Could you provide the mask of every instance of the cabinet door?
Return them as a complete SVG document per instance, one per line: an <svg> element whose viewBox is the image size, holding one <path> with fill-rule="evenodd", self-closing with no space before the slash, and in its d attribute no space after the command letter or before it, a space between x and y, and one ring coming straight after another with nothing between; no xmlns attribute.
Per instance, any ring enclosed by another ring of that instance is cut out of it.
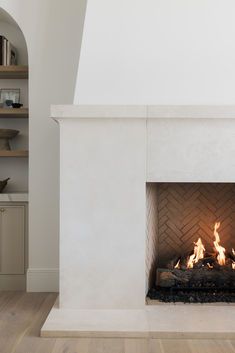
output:
<svg viewBox="0 0 235 353"><path fill-rule="evenodd" d="M0 274L24 274L24 227L25 217L24 206L0 206Z"/></svg>

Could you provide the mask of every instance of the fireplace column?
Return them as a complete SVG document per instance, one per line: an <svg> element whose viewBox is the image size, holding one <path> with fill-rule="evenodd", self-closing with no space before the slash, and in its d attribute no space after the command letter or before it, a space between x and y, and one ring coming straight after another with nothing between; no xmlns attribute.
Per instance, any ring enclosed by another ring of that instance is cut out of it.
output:
<svg viewBox="0 0 235 353"><path fill-rule="evenodd" d="M146 171L146 131L145 108L125 107L116 110L112 117L112 111L107 117L105 108L85 109L81 105L73 115L73 107L66 107L66 116L57 119L60 126L60 253L60 308L89 309L120 309L143 308L145 304L145 193ZM64 108L56 107L57 111ZM57 116L55 111L52 116Z"/></svg>

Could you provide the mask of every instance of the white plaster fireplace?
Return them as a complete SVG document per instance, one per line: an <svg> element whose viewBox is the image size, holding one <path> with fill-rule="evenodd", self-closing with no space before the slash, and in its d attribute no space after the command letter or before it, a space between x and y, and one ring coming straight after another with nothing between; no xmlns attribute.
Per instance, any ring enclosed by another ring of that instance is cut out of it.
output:
<svg viewBox="0 0 235 353"><path fill-rule="evenodd" d="M54 307L48 317L41 331L42 336L155 337L215 337L235 337L234 305L168 304L151 306L146 304L146 286L148 282L146 267L148 252L146 257L146 183L166 182L203 183L235 183L235 106L84 106L53 106L51 116L60 124L60 284L59 307Z"/></svg>

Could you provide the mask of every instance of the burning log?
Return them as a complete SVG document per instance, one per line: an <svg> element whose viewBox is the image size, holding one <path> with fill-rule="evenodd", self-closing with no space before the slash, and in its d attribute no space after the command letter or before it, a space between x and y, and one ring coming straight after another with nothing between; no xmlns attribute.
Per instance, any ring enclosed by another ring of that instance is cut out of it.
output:
<svg viewBox="0 0 235 353"><path fill-rule="evenodd" d="M228 253L227 256L229 258L233 261L235 261L235 254L233 253ZM233 250L233 249L232 248L232 250Z"/></svg>
<svg viewBox="0 0 235 353"><path fill-rule="evenodd" d="M175 287L179 286L186 287L190 285L195 284L195 286L202 286L206 283L212 286L217 286L219 287L227 283L232 286L235 286L235 271L231 269L228 269L220 267L220 269L210 268L207 266L197 269L196 268L192 269L191 268L186 270L176 269L171 270L169 269L163 269L159 268L156 272L156 285L162 287Z"/></svg>
<svg viewBox="0 0 235 353"><path fill-rule="evenodd" d="M170 261L167 265L167 268L170 269L174 269L175 267L176 266L178 267L175 268L179 267L177 266L177 263L178 265L181 260L181 256L176 256L171 260Z"/></svg>

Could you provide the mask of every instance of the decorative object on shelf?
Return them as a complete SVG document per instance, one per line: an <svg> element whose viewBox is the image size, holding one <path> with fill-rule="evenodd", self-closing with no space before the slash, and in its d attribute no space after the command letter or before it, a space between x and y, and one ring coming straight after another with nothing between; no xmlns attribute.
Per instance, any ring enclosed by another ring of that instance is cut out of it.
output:
<svg viewBox="0 0 235 353"><path fill-rule="evenodd" d="M13 102L13 100L7 99L5 102L7 107L8 107L12 106Z"/></svg>
<svg viewBox="0 0 235 353"><path fill-rule="evenodd" d="M10 101L12 101L10 105L11 106L12 103L19 103L20 101L20 89L18 88L16 89L1 89L0 92L0 102L3 102L3 107L10 107L7 104L7 100L9 105Z"/></svg>
<svg viewBox="0 0 235 353"><path fill-rule="evenodd" d="M0 38L0 65L16 65L17 63L17 52L15 48L7 38L1 35Z"/></svg>
<svg viewBox="0 0 235 353"><path fill-rule="evenodd" d="M20 108L24 105L21 103L12 103L12 107L15 108Z"/></svg>
<svg viewBox="0 0 235 353"><path fill-rule="evenodd" d="M5 187L6 187L8 182L10 179L11 178L8 178L2 181L0 181L0 194L2 192Z"/></svg>
<svg viewBox="0 0 235 353"><path fill-rule="evenodd" d="M13 138L18 135L19 131L20 130L6 129L0 129L0 150L11 150L9 142L9 140Z"/></svg>

